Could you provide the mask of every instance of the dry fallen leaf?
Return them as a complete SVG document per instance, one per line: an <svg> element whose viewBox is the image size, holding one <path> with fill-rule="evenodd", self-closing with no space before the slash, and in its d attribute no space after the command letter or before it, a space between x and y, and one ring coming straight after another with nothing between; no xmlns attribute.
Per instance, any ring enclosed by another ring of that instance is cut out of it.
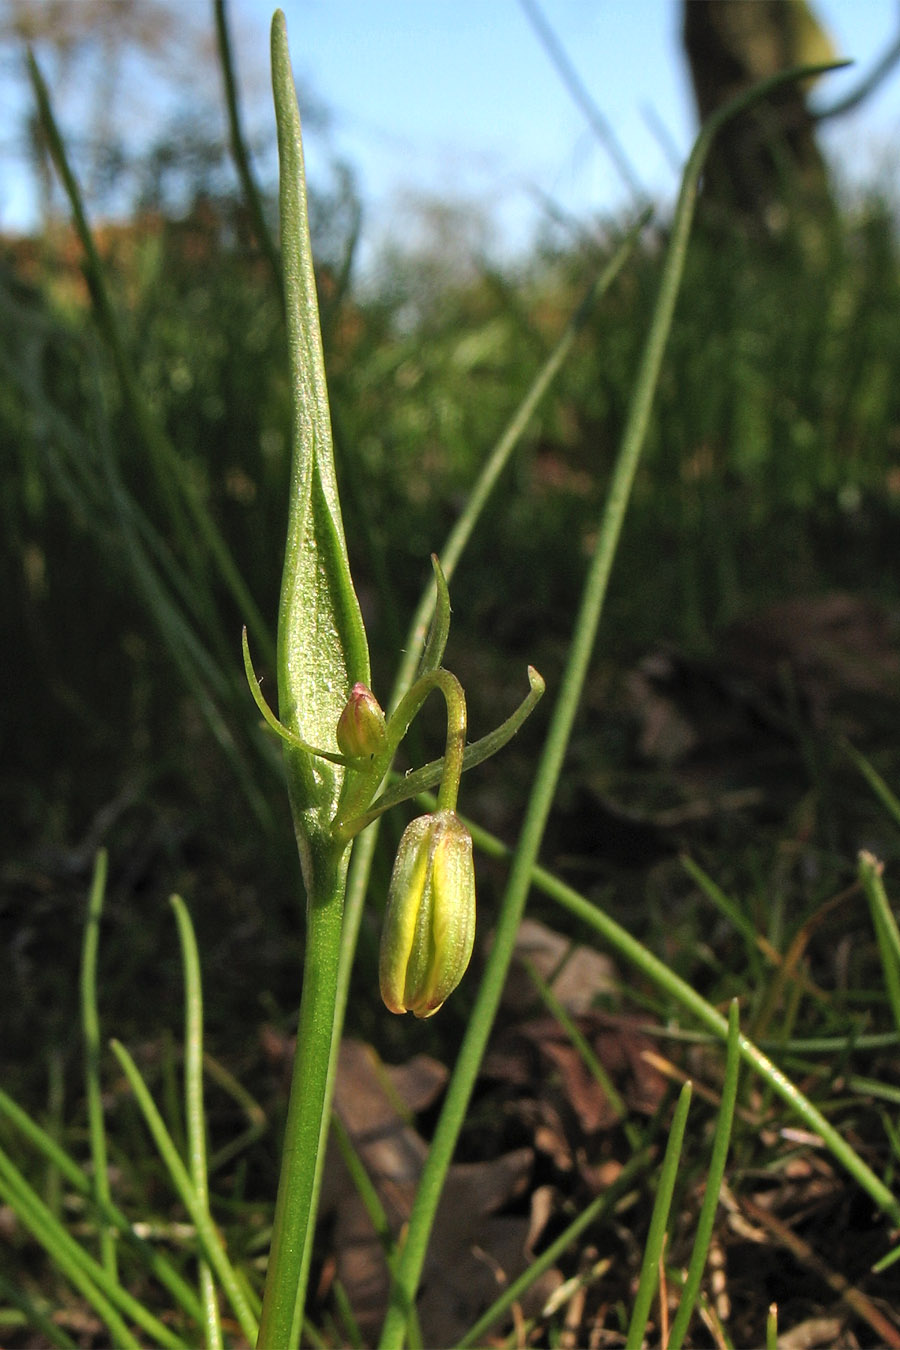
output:
<svg viewBox="0 0 900 1350"><path fill-rule="evenodd" d="M418 1307L425 1341L428 1345L452 1345L496 1297L505 1282L515 1278L527 1264L528 1219L524 1211L510 1216L497 1213L526 1190L532 1172L533 1150L521 1147L489 1161L452 1166L443 1194L424 1271ZM341 1047L334 1106L379 1196L395 1238L408 1219L428 1145L410 1122L414 1114L431 1104L446 1082L447 1069L423 1055L396 1069L383 1064L370 1046L349 1039ZM376 1335L384 1315L390 1282L383 1249L356 1189L335 1147L328 1149L321 1213L332 1220L333 1274L341 1283L366 1340Z"/></svg>
<svg viewBox="0 0 900 1350"><path fill-rule="evenodd" d="M503 1005L507 1011L522 1014L534 1008L537 999L534 984L521 962L525 957L548 984L556 998L569 1013L576 1014L588 1011L599 995L618 991L619 983L615 966L609 957L588 947L581 946L537 921L526 919L520 925L516 941L515 955L504 990Z"/></svg>

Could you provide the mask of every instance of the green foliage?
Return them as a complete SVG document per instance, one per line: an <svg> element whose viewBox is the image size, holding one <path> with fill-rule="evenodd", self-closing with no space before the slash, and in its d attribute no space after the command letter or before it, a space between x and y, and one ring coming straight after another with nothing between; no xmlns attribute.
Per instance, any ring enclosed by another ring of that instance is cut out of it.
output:
<svg viewBox="0 0 900 1350"><path fill-rule="evenodd" d="M816 585L858 586L871 549L880 565L890 545L897 490L890 473L900 395L888 375L897 362L897 268L893 224L878 205L859 209L825 260L810 262L734 240L727 251L698 239L691 255L631 528L623 541L622 572L629 580L612 599L612 621L634 650L656 636L702 644L721 623L752 603ZM18 282L9 262L5 276L11 339L4 347L5 539L7 645L16 643L15 695L34 712L40 643L82 710L81 730L53 699L38 718L19 716L5 697L9 823L20 836L34 792L46 815L47 763L58 758L63 723L74 766L89 757L105 775L140 702L141 740L178 745L184 735L161 683L157 637L134 608L120 520L106 488L111 465L165 542L164 509L106 363L85 323L76 274L46 269L38 287ZM536 260L511 303L492 275L464 282L447 307L405 331L395 303L345 294L334 316L327 356L340 458L353 454L347 511L352 561L365 582L389 564L407 604L419 566L452 517L454 499L525 391L596 255ZM229 234L228 222L199 216L177 223L138 221L111 244L117 295L131 297L123 326L140 384L231 546L260 609L272 614L287 468L285 361L279 302ZM576 345L538 435L515 469L518 491L497 504L465 567L474 592L474 621L491 633L566 611L577 592L580 562L607 476L656 264L651 246L619 282ZM377 603L371 628L377 647L388 633L396 604ZM505 590L476 584L495 556L504 557ZM232 634L242 618L213 582L212 600ZM96 667L94 650L121 652L123 632L131 634L130 657ZM639 566L648 555L677 560L665 568ZM358 521L361 502L372 507L366 531ZM91 755L79 741L92 724ZM77 600L88 591L95 599L88 611Z"/></svg>

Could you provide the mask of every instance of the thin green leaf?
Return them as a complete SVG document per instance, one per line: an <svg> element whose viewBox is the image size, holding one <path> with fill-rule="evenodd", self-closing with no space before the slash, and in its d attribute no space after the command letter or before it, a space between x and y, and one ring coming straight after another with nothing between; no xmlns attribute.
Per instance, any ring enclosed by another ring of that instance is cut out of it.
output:
<svg viewBox="0 0 900 1350"><path fill-rule="evenodd" d="M441 666L449 633L451 610L449 594L446 578L437 555L433 553L431 558L434 575L434 585L432 599L434 607L429 634L417 673L418 677L436 670Z"/></svg>
<svg viewBox="0 0 900 1350"><path fill-rule="evenodd" d="M102 1204L110 1200L105 1129L100 1078L100 1032L96 983L99 928L105 894L107 871L107 853L102 849L97 853L88 904L88 912L83 941L80 981L83 1037L85 1044L85 1084L92 1167L96 1199ZM106 1224L100 1228L101 1261L108 1274L115 1280L117 1272L115 1239Z"/></svg>
<svg viewBox="0 0 900 1350"><path fill-rule="evenodd" d="M247 1128L241 1133L232 1135L210 1158L209 1171L211 1175L217 1173L229 1162L243 1152L266 1132L269 1126L269 1119L264 1109L253 1097L242 1083L222 1064L210 1054L204 1053L204 1069L207 1076L235 1102L248 1120Z"/></svg>
<svg viewBox="0 0 900 1350"><path fill-rule="evenodd" d="M394 1240L389 1221L377 1190L373 1184L346 1128L338 1115L333 1112L331 1122L332 1133L357 1194L361 1200L377 1237L388 1260L393 1258Z"/></svg>
<svg viewBox="0 0 900 1350"><path fill-rule="evenodd" d="M186 1350L185 1343L122 1287L72 1236L40 1198L5 1153L0 1149L0 1193L28 1229L47 1251L56 1267L88 1301L109 1328L115 1344L130 1350L138 1350L139 1343L126 1326L120 1313L137 1323L154 1342L167 1350Z"/></svg>
<svg viewBox="0 0 900 1350"><path fill-rule="evenodd" d="M232 50L228 28L225 0L215 0L214 8L220 67L222 71L232 153L258 243L269 267L277 293L283 297L280 261L277 248L268 226L261 196L252 172L249 155L242 129Z"/></svg>
<svg viewBox="0 0 900 1350"><path fill-rule="evenodd" d="M739 1005L735 998L729 1008L727 1051L721 1102L714 1135L711 1158L705 1181L705 1190L686 1279L682 1289L677 1313L669 1332L666 1350L679 1350L688 1328L706 1264L728 1154L738 1086L740 1062L740 1034Z"/></svg>
<svg viewBox="0 0 900 1350"><path fill-rule="evenodd" d="M900 1245L898 1245L872 1266L873 1273L880 1274L891 1266L900 1262Z"/></svg>
<svg viewBox="0 0 900 1350"><path fill-rule="evenodd" d="M38 1306L20 1286L12 1284L0 1274L0 1295L10 1307L18 1307L28 1326L39 1333L43 1338L43 1343L58 1350L77 1350L77 1345L61 1327L57 1326L43 1306Z"/></svg>
<svg viewBox="0 0 900 1350"><path fill-rule="evenodd" d="M900 933L886 894L882 879L883 865L868 852L862 851L859 856L859 877L868 898L880 956L886 992L896 1026L900 1032Z"/></svg>
<svg viewBox="0 0 900 1350"><path fill-rule="evenodd" d="M178 1306L193 1320L200 1321L201 1309L194 1291L182 1278L164 1255L135 1234L128 1218L112 1203L98 1199L93 1181L45 1130L39 1126L6 1094L0 1089L0 1111L28 1142L56 1168L72 1188L95 1208L101 1220L111 1225L117 1232L118 1238L150 1273L171 1293Z"/></svg>
<svg viewBox="0 0 900 1350"><path fill-rule="evenodd" d="M672 1197L677 1176L692 1090L691 1082L686 1082L681 1091L669 1134L643 1257L638 1286L626 1339L626 1350L640 1350L651 1305L657 1287Z"/></svg>
<svg viewBox="0 0 900 1350"><path fill-rule="evenodd" d="M361 1350L364 1344L362 1335L348 1296L340 1280L336 1280L333 1290L336 1307L344 1333L343 1338L343 1344L349 1346L351 1350Z"/></svg>
<svg viewBox="0 0 900 1350"><path fill-rule="evenodd" d="M338 765L347 766L350 762L346 756L310 745L280 722L264 697L259 679L256 675L249 649L248 633L245 625L242 632L242 649L245 673L253 698L267 725L283 741L294 748L308 755L321 758Z"/></svg>
<svg viewBox="0 0 900 1350"><path fill-rule="evenodd" d="M777 955L757 932L753 924L740 908L708 874L689 855L683 855L681 859L682 866L712 903L744 939L747 956L753 972L759 973L760 967L758 953L762 948L771 961Z"/></svg>
<svg viewBox="0 0 900 1350"><path fill-rule="evenodd" d="M766 1321L766 1350L778 1350L778 1305L775 1303L771 1303L768 1309Z"/></svg>
<svg viewBox="0 0 900 1350"><path fill-rule="evenodd" d="M444 1181L497 1010L540 847L590 663L613 562L650 419L655 390L679 290L702 167L713 138L723 123L781 84L811 72L792 71L764 82L727 105L706 122L686 165L667 250L656 306L633 389L632 399L576 621L563 681L530 798L490 955L418 1189L380 1343L384 1350L402 1344L405 1309L414 1301L431 1229Z"/></svg>
<svg viewBox="0 0 900 1350"><path fill-rule="evenodd" d="M639 1131L629 1119L626 1103L588 1041L563 1005L556 997L549 983L542 978L533 962L527 958L520 959L541 1000L566 1033L585 1066L605 1095L610 1107L617 1117L630 1148L635 1151L639 1146Z"/></svg>
<svg viewBox="0 0 900 1350"><path fill-rule="evenodd" d="M203 1096L203 1005L199 955L194 931L187 908L179 896L174 895L169 898L176 917L181 948L185 1004L184 1052L185 1108L189 1173L199 1204L208 1210L209 1203L206 1146L206 1125ZM217 1293L209 1263L201 1257L199 1264L199 1280L204 1313L205 1343L209 1350L220 1350L223 1343Z"/></svg>
<svg viewBox="0 0 900 1350"><path fill-rule="evenodd" d="M396 1245L387 1215L377 1190L372 1182L347 1130L337 1113L333 1111L331 1123L333 1135L354 1187L365 1208L370 1221L384 1252L389 1269L396 1259ZM414 1307L410 1312L410 1321L408 1325L408 1338L411 1350L423 1344L416 1311Z"/></svg>
<svg viewBox="0 0 900 1350"><path fill-rule="evenodd" d="M607 291L626 263L653 213L647 209L635 222L612 257L589 287L567 323L555 345L489 454L470 492L463 510L440 551L441 566L447 581L451 578L494 489L520 441L589 318L598 299ZM405 649L406 655L397 676L393 700L397 702L415 677L418 652L424 639L434 607L436 593L430 584L424 591L410 625Z"/></svg>
<svg viewBox="0 0 900 1350"><path fill-rule="evenodd" d="M198 1194L134 1061L123 1045L114 1039L111 1045L134 1093L148 1128L180 1199L191 1216L205 1255L215 1272L220 1284L245 1335L251 1343L255 1342L258 1329L256 1321L237 1276L228 1259L219 1234Z"/></svg>
<svg viewBox="0 0 900 1350"><path fill-rule="evenodd" d="M846 752L872 788L876 795L888 811L896 823L900 826L900 801L867 759L848 741L844 741L843 745Z"/></svg>
<svg viewBox="0 0 900 1350"><path fill-rule="evenodd" d="M728 1042L729 1029L727 1020L689 984L673 972L659 958L605 912L543 867L535 865L530 875L533 885L597 933L601 940L638 970L648 981L678 1004L719 1040ZM900 1202L840 1133L787 1076L750 1040L742 1034L740 1038L741 1057L811 1130L821 1137L825 1146L894 1224L900 1224ZM476 847L493 857L509 858L514 855L508 847L474 822L466 821Z"/></svg>

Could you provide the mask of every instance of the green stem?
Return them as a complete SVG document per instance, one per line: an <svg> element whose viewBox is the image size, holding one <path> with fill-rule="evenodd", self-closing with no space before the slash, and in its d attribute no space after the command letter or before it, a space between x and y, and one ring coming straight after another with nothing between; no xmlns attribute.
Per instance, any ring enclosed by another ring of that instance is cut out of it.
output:
<svg viewBox="0 0 900 1350"><path fill-rule="evenodd" d="M271 27L271 59L280 171L279 206L291 394L292 454L288 527L279 611L277 664L279 711L282 722L305 744L332 744L349 691L357 682L370 685L368 649L359 604L352 586L338 496L309 229L301 127L283 13L276 10ZM330 827L340 802L347 767L311 755L307 750L290 744L284 748L286 776L307 898L306 954L297 1043L275 1217L258 1344L276 1350L292 1350L299 1342L329 1115L329 1083L348 851L346 841L336 842Z"/></svg>
<svg viewBox="0 0 900 1350"><path fill-rule="evenodd" d="M438 794L438 809L442 811L455 811L463 765L467 724L465 695L459 680L448 671L439 670L434 672L435 684L444 696L447 712L447 729L443 771Z"/></svg>
<svg viewBox="0 0 900 1350"><path fill-rule="evenodd" d="M462 759L463 773L482 763L503 748L521 727L545 692L544 680L533 667L528 667L530 692L514 712L492 732L476 741L466 744ZM400 776L391 775L391 784L374 801L354 827L354 834L390 808L423 793L442 780L445 759L441 758Z"/></svg>
<svg viewBox="0 0 900 1350"><path fill-rule="evenodd" d="M538 853L589 666L613 562L631 490L649 424L652 404L682 276L702 165L713 137L724 122L778 85L798 76L795 71L761 84L730 103L706 122L685 168L652 324L647 338L617 461L600 525L597 546L590 565L560 693L535 780L494 937L494 942L421 1178L397 1270L380 1343L382 1350L393 1350L403 1344L408 1309L413 1305L442 1188L499 1004Z"/></svg>
<svg viewBox="0 0 900 1350"><path fill-rule="evenodd" d="M318 1192L328 1118L325 1109L332 1039L348 850L325 841L310 847L309 859L306 949L301 1005L274 1225L258 1342L258 1350L291 1350L299 1341L312 1244L314 1199Z"/></svg>

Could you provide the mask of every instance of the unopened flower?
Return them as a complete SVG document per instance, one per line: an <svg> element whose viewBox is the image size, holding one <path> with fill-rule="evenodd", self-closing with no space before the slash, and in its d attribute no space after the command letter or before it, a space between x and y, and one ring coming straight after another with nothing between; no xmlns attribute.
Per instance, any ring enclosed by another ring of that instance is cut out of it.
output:
<svg viewBox="0 0 900 1350"><path fill-rule="evenodd" d="M385 716L375 696L364 684L357 682L353 687L350 698L344 708L339 719L336 731L338 746L342 754L356 758L369 758L382 749L385 739Z"/></svg>
<svg viewBox="0 0 900 1350"><path fill-rule="evenodd" d="M444 810L418 818L408 825L400 841L392 875L381 942L379 970L381 994L387 1008L396 1014L410 1011L422 1019L434 1014L461 980L471 957L475 927L475 884L471 836L454 811Z"/></svg>

